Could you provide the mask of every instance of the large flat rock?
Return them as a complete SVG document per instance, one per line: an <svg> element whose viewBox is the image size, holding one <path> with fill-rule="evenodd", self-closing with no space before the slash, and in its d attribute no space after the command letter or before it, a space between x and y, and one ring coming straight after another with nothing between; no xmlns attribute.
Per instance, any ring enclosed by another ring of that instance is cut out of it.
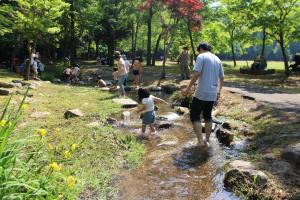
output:
<svg viewBox="0 0 300 200"><path fill-rule="evenodd" d="M138 104L137 102L131 99L123 98L119 98L117 99L113 99L113 102L120 105L124 108L133 108L137 106Z"/></svg>
<svg viewBox="0 0 300 200"><path fill-rule="evenodd" d="M298 144L291 145L286 148L282 153L282 158L293 164L298 165L300 166L300 143L296 143Z"/></svg>
<svg viewBox="0 0 300 200"><path fill-rule="evenodd" d="M11 91L9 90L4 89L0 89L0 96L7 96L11 94Z"/></svg>

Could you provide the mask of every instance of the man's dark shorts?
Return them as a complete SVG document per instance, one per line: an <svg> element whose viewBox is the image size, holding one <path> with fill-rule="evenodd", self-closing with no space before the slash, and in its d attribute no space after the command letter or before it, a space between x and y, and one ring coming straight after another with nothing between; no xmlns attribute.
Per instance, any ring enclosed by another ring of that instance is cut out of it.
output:
<svg viewBox="0 0 300 200"><path fill-rule="evenodd" d="M212 110L215 102L213 101L206 101L200 100L197 98L193 97L193 98L190 109L190 117L192 122L201 122L201 117L200 117L203 112L203 115L205 122L211 122L212 120Z"/></svg>

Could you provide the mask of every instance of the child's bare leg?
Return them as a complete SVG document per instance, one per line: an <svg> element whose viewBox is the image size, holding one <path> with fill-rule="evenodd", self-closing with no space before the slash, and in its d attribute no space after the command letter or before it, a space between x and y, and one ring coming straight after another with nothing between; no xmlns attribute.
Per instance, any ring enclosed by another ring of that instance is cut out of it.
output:
<svg viewBox="0 0 300 200"><path fill-rule="evenodd" d="M140 83L140 75L138 75L137 78L137 84L139 87Z"/></svg>
<svg viewBox="0 0 300 200"><path fill-rule="evenodd" d="M142 133L143 135L146 131L146 125L143 124L142 127Z"/></svg>
<svg viewBox="0 0 300 200"><path fill-rule="evenodd" d="M150 129L152 133L156 132L156 130L154 124L151 124L150 127Z"/></svg>

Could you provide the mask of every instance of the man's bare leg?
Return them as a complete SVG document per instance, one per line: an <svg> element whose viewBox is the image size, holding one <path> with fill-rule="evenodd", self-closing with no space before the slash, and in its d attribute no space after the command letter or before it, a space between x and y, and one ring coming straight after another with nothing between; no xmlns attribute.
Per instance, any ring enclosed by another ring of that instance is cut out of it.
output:
<svg viewBox="0 0 300 200"><path fill-rule="evenodd" d="M206 122L205 124L205 128L206 136L205 144L208 148L209 144L209 141L212 130L212 122Z"/></svg>
<svg viewBox="0 0 300 200"><path fill-rule="evenodd" d="M202 128L202 126L200 122L193 122L193 129L196 135L198 140L198 144L199 146L203 144Z"/></svg>

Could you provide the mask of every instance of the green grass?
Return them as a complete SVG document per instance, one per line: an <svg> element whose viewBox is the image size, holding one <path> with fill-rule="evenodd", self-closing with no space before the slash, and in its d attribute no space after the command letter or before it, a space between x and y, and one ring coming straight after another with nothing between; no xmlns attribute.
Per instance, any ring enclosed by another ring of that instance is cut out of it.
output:
<svg viewBox="0 0 300 200"><path fill-rule="evenodd" d="M136 167L140 164L144 150L143 145L137 142L135 138L127 133L123 133L109 126L105 126L103 122L109 115L122 111L121 107L113 103L111 99L115 97L114 94L100 91L93 88L60 85L56 85L48 83L42 83L38 89L29 91L34 95L32 99L29 103L29 109L25 111L15 133L16 138L23 137L33 132L38 128L45 128L48 132L46 139L47 143L51 143L58 151L62 155L65 150L69 149L70 145L78 143L79 147L77 154L71 155L75 158L73 163L64 167L71 171L77 177L81 180L81 184L78 186L77 195L86 189L91 188L99 195L100 199L104 199L108 193L115 193L110 188L109 183L111 175L119 173L121 166L126 165L132 167ZM83 118L64 119L64 112L69 109L74 109L79 108L84 114ZM44 119L36 119L31 117L31 113L38 112L51 112L50 116ZM15 78L9 73L0 70L0 81L7 82ZM92 122L98 122L101 126L94 128L90 128L86 125ZM12 98L15 103L20 102L21 96L17 95ZM0 105L3 105L8 97L0 97ZM113 196L113 194L108 195Z"/></svg>
<svg viewBox="0 0 300 200"><path fill-rule="evenodd" d="M273 61L268 61L268 69L275 69L277 73L270 75L254 75L240 74L239 71L240 67L244 67L247 66L246 61L237 61L237 67L233 67L233 61L224 61L225 81L229 83L235 83L243 85L251 85L261 87L266 87L281 90L288 93L300 93L300 75L291 75L287 80L284 71L284 67L283 62ZM167 62L166 67L166 74L176 74L180 77L180 72L179 65L175 62ZM153 72L160 73L162 69L162 62L157 62L157 67L145 67L145 72ZM251 65L253 61L248 61L249 65Z"/></svg>
<svg viewBox="0 0 300 200"><path fill-rule="evenodd" d="M274 69L280 71L278 72L283 72L284 70L284 62L278 61L267 61L268 65L268 69ZM248 67L250 68L252 63L254 62L251 60L252 61L248 60L250 61L237 61L237 66L236 68L244 67ZM234 65L233 61L223 61L222 60L223 64L232 66ZM247 63L248 62L248 65Z"/></svg>

